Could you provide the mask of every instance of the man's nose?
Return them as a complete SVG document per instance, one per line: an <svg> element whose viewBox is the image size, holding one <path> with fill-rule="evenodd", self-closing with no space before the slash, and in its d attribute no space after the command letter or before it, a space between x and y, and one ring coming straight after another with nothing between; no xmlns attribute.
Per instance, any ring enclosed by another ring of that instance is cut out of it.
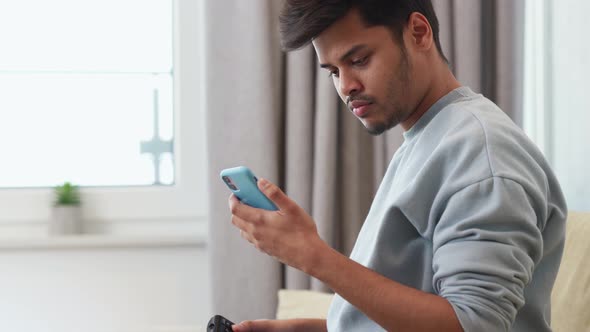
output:
<svg viewBox="0 0 590 332"><path fill-rule="evenodd" d="M341 95L346 97L349 96L353 96L361 92L363 87L360 81L357 77L349 73L340 72L340 77L340 87L339 87Z"/></svg>

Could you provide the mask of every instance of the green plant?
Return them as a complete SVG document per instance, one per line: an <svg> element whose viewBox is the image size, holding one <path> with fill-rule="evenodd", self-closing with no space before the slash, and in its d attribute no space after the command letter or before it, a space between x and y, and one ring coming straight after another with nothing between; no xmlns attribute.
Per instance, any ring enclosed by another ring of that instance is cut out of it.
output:
<svg viewBox="0 0 590 332"><path fill-rule="evenodd" d="M56 198L55 205L62 205L75 206L80 205L81 201L80 202L80 197L78 187L73 185L69 182L65 182L64 184L55 187L55 192Z"/></svg>

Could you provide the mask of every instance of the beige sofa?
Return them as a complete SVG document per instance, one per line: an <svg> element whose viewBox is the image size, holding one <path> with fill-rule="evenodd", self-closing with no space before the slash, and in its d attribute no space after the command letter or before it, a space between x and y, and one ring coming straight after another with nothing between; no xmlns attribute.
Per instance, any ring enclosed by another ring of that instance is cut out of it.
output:
<svg viewBox="0 0 590 332"><path fill-rule="evenodd" d="M568 218L566 240L564 255L552 295L552 325L555 332L590 331L590 263L590 213L579 213L571 212ZM310 291L280 290L278 296L277 319L297 318L325 318L332 296L331 294Z"/></svg>
<svg viewBox="0 0 590 332"><path fill-rule="evenodd" d="M568 217L565 249L564 254L558 275L552 294L552 325L555 332L583 331L590 331L590 213L577 213L571 212Z"/></svg>

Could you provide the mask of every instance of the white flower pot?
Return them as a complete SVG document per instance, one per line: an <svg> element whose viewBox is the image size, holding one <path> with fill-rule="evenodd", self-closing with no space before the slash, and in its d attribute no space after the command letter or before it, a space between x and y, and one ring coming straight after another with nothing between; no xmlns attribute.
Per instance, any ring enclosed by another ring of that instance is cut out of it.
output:
<svg viewBox="0 0 590 332"><path fill-rule="evenodd" d="M53 235L59 235L78 234L82 233L82 227L81 210L79 206L71 206L59 205L53 207L52 216L49 226L49 233Z"/></svg>

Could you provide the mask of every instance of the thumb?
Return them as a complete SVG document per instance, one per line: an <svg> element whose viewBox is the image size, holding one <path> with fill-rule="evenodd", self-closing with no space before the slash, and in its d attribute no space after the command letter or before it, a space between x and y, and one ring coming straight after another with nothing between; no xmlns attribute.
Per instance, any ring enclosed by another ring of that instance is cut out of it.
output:
<svg viewBox="0 0 590 332"><path fill-rule="evenodd" d="M279 210L289 210L294 203L280 188L266 179L260 178L258 181L258 186L261 191L277 206Z"/></svg>
<svg viewBox="0 0 590 332"><path fill-rule="evenodd" d="M238 324L232 325L232 332L263 332L267 331L269 332L275 330L272 327L273 322L269 320L253 320L255 321L249 320L251 321L243 321Z"/></svg>
<svg viewBox="0 0 590 332"><path fill-rule="evenodd" d="M253 322L251 321L244 321L237 324L232 325L232 331L235 332L252 332L254 331Z"/></svg>

